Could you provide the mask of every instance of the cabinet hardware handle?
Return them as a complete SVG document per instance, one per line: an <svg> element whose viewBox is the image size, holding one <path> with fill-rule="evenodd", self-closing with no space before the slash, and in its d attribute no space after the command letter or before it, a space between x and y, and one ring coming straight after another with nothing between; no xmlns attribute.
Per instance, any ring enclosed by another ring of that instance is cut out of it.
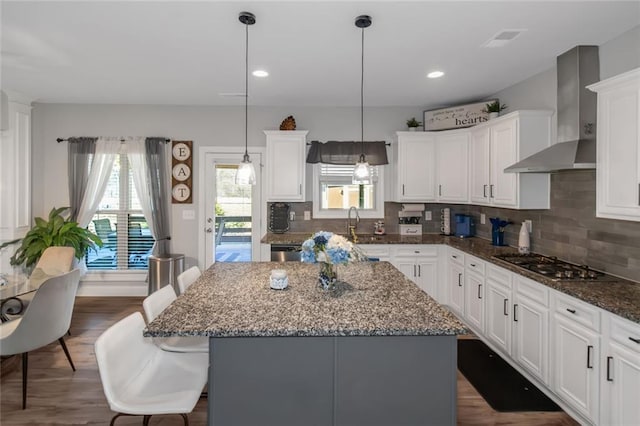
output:
<svg viewBox="0 0 640 426"><path fill-rule="evenodd" d="M299 195L303 194L302 193L302 185L300 182L299 187Z"/></svg>
<svg viewBox="0 0 640 426"><path fill-rule="evenodd" d="M483 186L483 197L486 198L487 198L487 192L486 194L487 186L485 183Z"/></svg>
<svg viewBox="0 0 640 426"><path fill-rule="evenodd" d="M640 205L640 182L638 185L638 205Z"/></svg>
<svg viewBox="0 0 640 426"><path fill-rule="evenodd" d="M457 259L457 255L453 255L451 256L455 259Z"/></svg>
<svg viewBox="0 0 640 426"><path fill-rule="evenodd" d="M494 185L492 183L490 186L489 184L490 194L490 198L494 198L493 191L493 189Z"/></svg>
<svg viewBox="0 0 640 426"><path fill-rule="evenodd" d="M414 271L414 277L418 276L416 274L416 266L414 263L413 267Z"/></svg>
<svg viewBox="0 0 640 426"><path fill-rule="evenodd" d="M476 264L471 263L470 266L475 267L476 267Z"/></svg>
<svg viewBox="0 0 640 426"><path fill-rule="evenodd" d="M576 314L576 310L574 309L566 308L567 311L573 314Z"/></svg>
<svg viewBox="0 0 640 426"><path fill-rule="evenodd" d="M592 345L588 345L587 348L587 368L592 370L593 366L591 363L591 352L593 348L593 346Z"/></svg>
<svg viewBox="0 0 640 426"><path fill-rule="evenodd" d="M402 195L405 195L405 186L406 185L402 184Z"/></svg>
<svg viewBox="0 0 640 426"><path fill-rule="evenodd" d="M514 304L513 307L513 318L514 322L518 322L517 315L517 308L518 304Z"/></svg>
<svg viewBox="0 0 640 426"><path fill-rule="evenodd" d="M503 312L505 316L508 316L508 309L507 305L508 303L508 299L505 298L503 302L503 306L504 310Z"/></svg>
<svg viewBox="0 0 640 426"><path fill-rule="evenodd" d="M439 196L443 195L442 194L442 186L440 183L439 188Z"/></svg>
<svg viewBox="0 0 640 426"><path fill-rule="evenodd" d="M418 250L414 250L414 253L418 254L421 252Z"/></svg>
<svg viewBox="0 0 640 426"><path fill-rule="evenodd" d="M606 374L606 380L609 381L613 382L613 378L611 376L611 362L613 358L614 357L609 356L607 357Z"/></svg>
<svg viewBox="0 0 640 426"><path fill-rule="evenodd" d="M481 294L481 290L482 284L478 284L478 299L482 299Z"/></svg>
<svg viewBox="0 0 640 426"><path fill-rule="evenodd" d="M461 280L462 276L462 273L458 273L458 286L460 286L461 288L462 284Z"/></svg>
<svg viewBox="0 0 640 426"><path fill-rule="evenodd" d="M640 339L638 338L629 337L629 341L630 340L636 343L636 344L640 344Z"/></svg>
<svg viewBox="0 0 640 426"><path fill-rule="evenodd" d="M418 265L418 277L421 277L421 265Z"/></svg>

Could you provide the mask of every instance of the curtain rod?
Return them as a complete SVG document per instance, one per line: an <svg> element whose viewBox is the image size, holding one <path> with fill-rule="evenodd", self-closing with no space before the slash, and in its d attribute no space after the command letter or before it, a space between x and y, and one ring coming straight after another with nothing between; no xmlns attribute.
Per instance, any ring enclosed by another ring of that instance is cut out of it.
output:
<svg viewBox="0 0 640 426"><path fill-rule="evenodd" d="M68 139L58 138L56 139L57 143L59 143L64 141L68 141ZM165 139L165 141L163 142L167 143L171 142L171 139ZM120 139L120 142L126 142L126 140L124 139Z"/></svg>

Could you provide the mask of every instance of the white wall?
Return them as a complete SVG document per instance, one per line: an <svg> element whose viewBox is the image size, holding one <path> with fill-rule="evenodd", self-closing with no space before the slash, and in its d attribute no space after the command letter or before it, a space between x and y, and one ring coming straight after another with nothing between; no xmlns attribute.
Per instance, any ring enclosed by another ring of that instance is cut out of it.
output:
<svg viewBox="0 0 640 426"><path fill-rule="evenodd" d="M40 216L45 214L53 207L68 206L67 143L56 143L57 137L85 136L160 136L178 140L194 140L194 165L193 176L197 179L199 172L199 148L205 146L240 146L244 144L244 107L94 105L35 104L33 115L33 215ZM298 130L309 130L308 140L360 140L360 112L359 108L258 107L249 109L249 146L265 146L264 130L277 129L284 118L290 115L295 116ZM405 121L413 116L421 118L422 112L419 108L365 108L365 139L391 141L396 130L405 130ZM174 205L172 211L172 251L185 254L187 258L198 258L198 220L182 220L182 210L191 209L199 213L199 203L198 194L200 182L194 180L194 205Z"/></svg>
<svg viewBox="0 0 640 426"><path fill-rule="evenodd" d="M557 97L557 79L556 66L500 91L487 99L499 98L502 103L506 103L509 107L507 112L523 109L548 109L556 111ZM600 65L600 80L605 79L633 69L640 67L640 25L624 33L599 47ZM557 118L554 113L554 129L556 128Z"/></svg>

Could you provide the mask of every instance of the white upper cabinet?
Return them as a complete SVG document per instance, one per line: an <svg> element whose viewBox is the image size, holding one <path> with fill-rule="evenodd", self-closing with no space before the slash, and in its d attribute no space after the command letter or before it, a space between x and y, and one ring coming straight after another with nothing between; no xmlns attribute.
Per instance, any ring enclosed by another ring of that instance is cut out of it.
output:
<svg viewBox="0 0 640 426"><path fill-rule="evenodd" d="M549 146L551 141L551 111L517 111L471 128L469 177L470 199L472 204L491 205L516 209L549 209L550 175L546 173L504 173L505 168Z"/></svg>
<svg viewBox="0 0 640 426"><path fill-rule="evenodd" d="M264 131L266 138L266 187L267 201L296 201L301 202L305 201L305 183L306 139L307 131Z"/></svg>
<svg viewBox="0 0 640 426"><path fill-rule="evenodd" d="M441 133L436 136L437 201L441 202L462 203L468 203L469 199L468 185L469 157L469 132L466 130Z"/></svg>
<svg viewBox="0 0 640 426"><path fill-rule="evenodd" d="M436 138L434 134L427 132L397 132L397 143L393 145L396 162L395 201L402 202L406 201L417 202L424 202L435 201L436 197L435 188L435 166Z"/></svg>
<svg viewBox="0 0 640 426"><path fill-rule="evenodd" d="M597 200L596 217L640 221L640 72L639 68L590 86L588 88L598 93L597 132L597 150L596 173L597 187L596 194Z"/></svg>
<svg viewBox="0 0 640 426"><path fill-rule="evenodd" d="M469 149L470 157L469 180L470 200L471 204L487 205L490 204L489 192L490 172L490 129L486 127L471 130L471 137Z"/></svg>

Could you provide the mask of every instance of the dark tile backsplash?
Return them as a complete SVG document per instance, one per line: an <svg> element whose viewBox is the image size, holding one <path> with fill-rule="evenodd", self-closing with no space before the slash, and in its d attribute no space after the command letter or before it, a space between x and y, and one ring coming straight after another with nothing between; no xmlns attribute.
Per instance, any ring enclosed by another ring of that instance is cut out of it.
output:
<svg viewBox="0 0 640 426"><path fill-rule="evenodd" d="M432 211L433 221L423 221L423 233L440 233L440 210L446 207L451 208L452 222L456 213L470 214L475 218L477 237L491 239L490 217L497 217L514 222L505 228L505 241L508 245L517 246L519 232L522 221L532 219L531 251L559 258L577 264L586 264L598 270L640 282L640 222L595 218L595 170L557 172L551 175L551 208L547 210L516 210L468 205L426 204L426 209ZM290 232L314 232L321 229L346 234L346 219L321 219L303 220L305 210L312 211L312 202L291 203L291 208L296 214L296 220L290 223ZM385 222L387 233L398 233L398 212L402 205L398 203L385 203ZM358 234L373 233L375 219L362 219L358 227ZM487 216L486 224L480 224L480 216L483 212Z"/></svg>

